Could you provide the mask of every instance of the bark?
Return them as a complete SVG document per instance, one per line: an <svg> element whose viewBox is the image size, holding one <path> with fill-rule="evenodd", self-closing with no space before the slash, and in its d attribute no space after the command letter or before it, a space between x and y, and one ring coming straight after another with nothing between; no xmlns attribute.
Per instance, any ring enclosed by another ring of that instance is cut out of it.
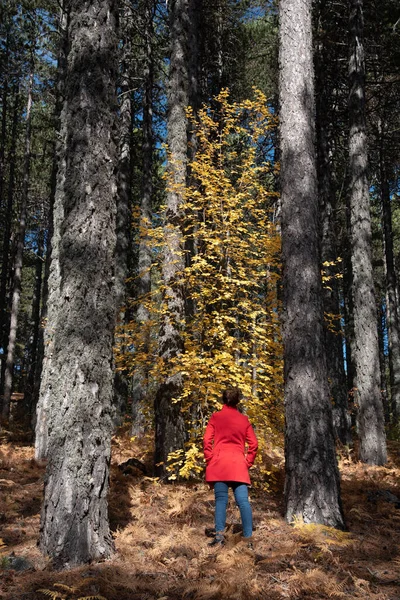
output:
<svg viewBox="0 0 400 600"><path fill-rule="evenodd" d="M387 366L387 358L385 355L385 347L386 343L385 339L387 330L386 317L386 313L385 308L388 302L387 293L386 294L386 300L385 304L381 301L378 308L378 331L379 353L381 384L382 398L385 422L386 423L390 423L390 408L388 398L388 391L386 374Z"/></svg>
<svg viewBox="0 0 400 600"><path fill-rule="evenodd" d="M340 297L337 276L340 272L336 245L335 198L335 193L331 163L329 156L329 146L327 128L328 92L326 88L324 74L325 61L323 41L321 42L317 58L317 150L318 186L321 220L321 259L329 264L323 268L325 275L330 278L323 287L323 304L325 316L325 344L327 360L328 378L331 398L333 403L333 421L335 437L343 444L347 445L351 443L350 422L348 411L346 376L344 368L343 343L343 335L341 323Z"/></svg>
<svg viewBox="0 0 400 600"><path fill-rule="evenodd" d="M64 211L63 203L66 165L66 154L67 126L66 115L67 105L64 100L68 45L68 17L63 4L60 14L59 28L60 40L57 75L57 97L55 109L55 116L56 128L58 132L52 176L52 195L50 204L49 225L49 239L46 260L46 268L43 311L42 318L46 325L43 334L43 346L42 369L39 394L36 410L35 437L35 459L40 460L46 459L48 446L48 430L51 425L50 404L52 396L52 382L56 375L53 362L54 342L54 336L60 301L61 272L59 263L61 227L63 221Z"/></svg>
<svg viewBox="0 0 400 600"><path fill-rule="evenodd" d="M165 220L164 250L162 272L166 310L163 316L159 336L159 352L167 369L169 361L183 350L182 331L185 315L184 291L180 280L180 276L185 266L183 233L184 217L182 206L182 193L186 182L187 168L187 120L185 111L189 103L189 55L188 41L189 21L188 0L173 0L169 4L169 14L171 45L167 123L168 129L168 141L170 157L169 166L172 183L168 192ZM166 474L168 453L184 447L185 437L185 425L180 409L180 402L174 402L179 396L182 389L182 375L167 375L159 387L155 400L155 454L156 474L163 478Z"/></svg>
<svg viewBox="0 0 400 600"><path fill-rule="evenodd" d="M2 348L6 348L7 340L7 284L9 273L11 228L14 196L16 157L17 133L19 114L19 89L16 85L14 96L14 102L13 119L11 137L11 146L8 159L9 167L9 175L7 195L7 207L5 212L4 227L4 233L2 249L2 267L0 283L0 344Z"/></svg>
<svg viewBox="0 0 400 600"><path fill-rule="evenodd" d="M31 320L32 334L28 349L28 371L26 383L24 387L24 405L26 418L31 422L34 394L35 374L37 370L37 365L40 358L38 351L39 347L40 326L43 270L44 238L44 232L41 228L38 233L35 272L35 283L32 304Z"/></svg>
<svg viewBox="0 0 400 600"><path fill-rule="evenodd" d="M324 343L322 296L319 253L318 202L317 190L314 124L315 120L311 16L311 0L280 0L280 128L281 150L283 286L284 324L283 328L286 419L286 446L285 516L287 520L302 519L307 523L318 523L343 529L344 523L340 501L340 483L336 460Z"/></svg>
<svg viewBox="0 0 400 600"><path fill-rule="evenodd" d="M365 119L365 76L363 38L363 0L352 0L350 18L350 43L349 82L350 86L349 105L350 130L349 135L349 165L350 181L349 188L351 239L351 257L353 281L354 329L355 334L353 355L356 371L355 401L358 407L357 416L357 425L360 442L360 461L381 466L387 461L383 408L380 390L379 354L372 264L371 237L371 223L369 205L369 192L367 176L367 143Z"/></svg>
<svg viewBox="0 0 400 600"><path fill-rule="evenodd" d="M41 519L40 548L59 565L75 565L107 557L112 553L113 544L108 521L107 495L109 484L110 443L113 425L113 361L112 350L116 311L115 267L116 233L116 146L114 138L117 106L115 90L116 84L117 46L115 4L113 0L67 0L66 7L69 14L69 41L65 87L65 99L62 118L66 130L65 167L61 164L61 176L57 191L63 214L56 261L61 275L54 326L51 373L47 375L46 386L51 387L51 400L47 466Z"/></svg>
<svg viewBox="0 0 400 600"><path fill-rule="evenodd" d="M119 136L120 140L119 151L118 184L117 219L117 241L116 280L118 305L123 305L125 298L125 282L128 270L127 261L128 249L130 242L130 235L132 208L131 204L132 180L131 152L132 140L131 128L132 122L132 84L130 74L130 66L132 47L130 38L131 34L129 23L132 18L132 11L128 2L124 7L121 17L124 38L123 42L121 64L121 97L119 111L120 115L119 122Z"/></svg>
<svg viewBox="0 0 400 600"><path fill-rule="evenodd" d="M400 418L400 340L397 283L394 255L393 243L392 214L389 183L385 161L384 150L385 142L381 131L380 158L380 179L383 233L384 239L385 265L386 279L387 301L386 305L388 338L390 385L390 405L393 423L397 424Z"/></svg>
<svg viewBox="0 0 400 600"><path fill-rule="evenodd" d="M147 230L152 223L153 175L152 177L154 141L153 136L153 98L154 76L153 39L154 33L153 28L154 8L152 0L148 0L145 5L144 18L144 41L145 51L143 113L142 133L143 137L142 156L142 173L139 230L137 288L138 298L146 299L151 291L151 267L152 263L151 244L149 238L143 232ZM143 425L144 421L142 407L147 391L147 377L146 368L138 366L135 370L132 383L132 435L140 435L144 433ZM150 340L149 320L150 316L146 303L143 301L138 304L135 317L143 332L143 351L148 353Z"/></svg>
<svg viewBox="0 0 400 600"><path fill-rule="evenodd" d="M119 147L117 217L116 277L116 285L118 316L119 323L123 323L126 319L127 314L126 299L126 279L128 275L128 251L132 243L131 237L132 201L132 117L132 79L131 75L132 67L132 45L131 40L133 15L131 3L122 3L120 13L122 43L120 61L120 79L119 84L120 94L118 131L119 129ZM114 384L116 415L116 426L121 424L129 392L129 385L126 374L116 370L114 378Z"/></svg>
<svg viewBox="0 0 400 600"><path fill-rule="evenodd" d="M2 104L1 136L0 147L0 208L2 207L3 203L4 186L5 176L5 156L7 124L8 94L9 93L8 84L8 77L6 72L3 85ZM6 66L8 61L8 38L7 36L6 47Z"/></svg>
<svg viewBox="0 0 400 600"><path fill-rule="evenodd" d="M10 405L11 397L17 332L21 290L23 255L24 251L28 196L29 192L30 165L31 163L31 121L32 93L34 74L32 69L29 78L27 103L26 110L26 122L25 141L24 160L23 183L19 224L17 247L14 270L12 299L10 321L10 327L8 341L5 373L4 380L4 392L2 410L2 420L8 423L10 412Z"/></svg>

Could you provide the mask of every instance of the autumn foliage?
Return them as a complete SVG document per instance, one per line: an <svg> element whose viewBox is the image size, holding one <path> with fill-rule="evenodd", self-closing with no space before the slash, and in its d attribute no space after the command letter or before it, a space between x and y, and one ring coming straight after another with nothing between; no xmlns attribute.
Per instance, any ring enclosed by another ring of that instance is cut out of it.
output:
<svg viewBox="0 0 400 600"><path fill-rule="evenodd" d="M211 106L204 106L196 115L189 109L188 114L196 138L196 154L189 166L190 177L185 189L176 190L184 199L182 210L183 229L185 238L182 250L186 257L186 266L178 283L184 287L187 310L182 329L185 350L166 364L157 354L157 329L160 316L167 308L163 301L159 262L166 236L162 223L156 222L141 228L139 234L151 244L153 255L153 288L150 295L133 299L132 306L145 305L151 317L145 325L134 320L120 329L116 351L117 368L130 374L138 367L147 374L148 400L143 409L151 420L152 393L162 377L179 373L184 377L183 393L176 401L181 403L186 418L188 434L187 446L170 455L171 466L179 464L181 476L188 477L203 469L200 450L203 430L210 414L220 406L221 392L228 382L239 387L243 393L245 410L255 427L262 447L282 433L282 348L280 335L278 298L280 239L273 212L277 197L274 187L275 166L271 149L276 122L263 93L254 90L254 99L238 103L229 101L229 92L225 89L214 100ZM166 172L167 187L176 185Z"/></svg>

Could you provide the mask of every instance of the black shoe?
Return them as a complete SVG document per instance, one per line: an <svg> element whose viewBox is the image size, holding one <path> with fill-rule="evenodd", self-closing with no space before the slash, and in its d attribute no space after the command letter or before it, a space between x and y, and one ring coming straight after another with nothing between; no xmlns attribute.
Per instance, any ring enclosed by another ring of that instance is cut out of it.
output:
<svg viewBox="0 0 400 600"><path fill-rule="evenodd" d="M216 531L214 527L212 528L205 528L205 535L210 538L214 538L216 534Z"/></svg>
<svg viewBox="0 0 400 600"><path fill-rule="evenodd" d="M225 541L224 537L220 535L216 535L213 540L213 541L208 544L209 547L223 546L225 545Z"/></svg>
<svg viewBox="0 0 400 600"><path fill-rule="evenodd" d="M247 544L247 548L252 551L254 551L254 546L252 542L248 542Z"/></svg>

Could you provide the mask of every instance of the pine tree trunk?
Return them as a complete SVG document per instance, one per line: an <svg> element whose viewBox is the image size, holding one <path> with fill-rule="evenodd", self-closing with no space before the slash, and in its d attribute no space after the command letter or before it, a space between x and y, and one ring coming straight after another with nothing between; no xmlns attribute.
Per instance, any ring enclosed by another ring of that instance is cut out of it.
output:
<svg viewBox="0 0 400 600"><path fill-rule="evenodd" d="M60 300L61 275L59 258L61 229L64 213L63 203L66 163L67 124L66 119L66 104L64 100L68 45L68 17L63 4L60 11L59 28L59 47L57 77L57 93L55 111L55 119L57 131L57 139L52 177L52 194L49 218L49 239L47 248L43 319L46 324L43 334L43 346L42 369L39 394L36 410L35 437L35 459L40 460L47 458L48 440L48 429L52 427L51 405L52 395L52 382L56 375L52 361L54 349L54 336Z"/></svg>
<svg viewBox="0 0 400 600"><path fill-rule="evenodd" d="M9 92L8 85L8 75L6 72L5 75L3 84L2 103L2 112L1 129L0 152L0 209L3 205L4 187L6 162L5 164L6 146L6 142L8 107L8 96ZM6 54L8 60L8 39L7 37L6 46Z"/></svg>
<svg viewBox="0 0 400 600"><path fill-rule="evenodd" d="M357 419L358 434L360 441L360 460L369 464L384 465L387 459L382 400L380 392L379 355L372 263L371 238L371 225L369 205L369 192L367 176L367 144L365 118L365 75L363 41L363 0L351 0L350 28L351 40L349 71L349 81L350 85L349 104L350 131L349 135L350 211L351 233L351 256L353 280L354 329L355 336L353 354L356 370L356 384L355 399L358 406Z"/></svg>
<svg viewBox="0 0 400 600"><path fill-rule="evenodd" d="M26 109L26 122L23 185L19 223L18 237L14 271L12 300L10 322L10 327L8 341L5 373L4 380L4 392L1 417L4 422L8 422L10 413L10 405L11 397L17 332L21 290L22 270L25 241L25 235L29 186L31 155L31 122L32 92L34 77L33 69L29 77L27 106Z"/></svg>
<svg viewBox="0 0 400 600"><path fill-rule="evenodd" d="M343 444L347 445L351 443L350 428L351 424L348 414L348 406L346 378L344 367L343 342L339 296L339 290L336 276L339 272L338 257L336 246L336 230L334 215L335 193L331 171L327 134L326 112L328 105L328 94L325 86L324 69L324 50L323 46L318 54L317 67L317 83L318 87L317 100L317 145L318 187L321 217L321 257L323 263L329 263L324 268L324 273L330 279L323 287L323 304L325 316L325 345L327 360L328 377L331 398L333 403L333 420L335 437Z"/></svg>
<svg viewBox="0 0 400 600"><path fill-rule="evenodd" d="M387 296L387 321L389 357L390 391L392 420L394 424L398 424L400 417L400 342L398 298L397 279L395 265L393 243L392 215L389 184L385 162L384 149L384 141L382 131L381 133L380 160L380 181L382 213L382 220L384 240L385 263Z"/></svg>
<svg viewBox="0 0 400 600"><path fill-rule="evenodd" d="M142 157L142 170L141 193L139 228L140 232L138 250L137 296L145 300L151 291L151 267L152 263L151 244L148 236L141 233L148 229L151 224L152 218L153 178L152 174L154 145L153 134L153 94L154 80L153 35L154 4L153 0L147 0L145 4L143 29L145 52L143 110L142 132L143 136ZM144 431L143 408L142 404L147 392L146 387L146 372L144 366L137 366L134 373L132 383L132 435L142 435ZM143 332L143 351L148 353L150 340L149 321L150 315L145 301L142 301L137 307L135 317Z"/></svg>
<svg viewBox="0 0 400 600"><path fill-rule="evenodd" d="M322 292L319 251L318 203L314 141L314 89L311 18L311 0L280 0L280 128L281 152L283 284L284 325L283 329L285 372L286 436L285 452L286 464L285 497L287 522L302 518L307 523L318 523L339 528L344 527L340 501L340 483L336 460L324 343Z"/></svg>
<svg viewBox="0 0 400 600"><path fill-rule="evenodd" d="M32 332L32 336L27 350L28 360L27 376L26 383L24 387L24 410L28 424L30 425L31 421L33 405L35 376L37 365L39 359L39 344L40 328L41 308L43 269L44 237L44 232L42 228L38 232L35 272L35 283L32 304L31 320Z"/></svg>
<svg viewBox="0 0 400 600"><path fill-rule="evenodd" d="M4 227L4 232L2 250L2 266L0 282L0 344L3 349L7 346L7 284L9 272L10 248L10 244L12 220L15 180L16 158L17 134L19 115L19 88L16 84L14 95L14 104L10 151L8 159L9 167L9 174L7 194L7 207L5 212Z"/></svg>
<svg viewBox="0 0 400 600"><path fill-rule="evenodd" d="M159 352L168 371L169 360L183 351L182 329L185 315L184 290L179 280L185 266L183 233L184 217L182 206L182 192L186 182L187 170L187 147L188 139L186 109L189 103L189 84L188 33L189 23L188 0L172 0L169 4L169 13L171 49L167 123L168 127L168 141L170 157L169 167L173 184L168 191L165 218L164 252L162 270L166 311L163 317L159 335ZM165 477L168 456L170 452L183 448L186 436L184 420L180 410L181 406L180 402L173 403L180 395L182 388L182 379L181 374L167 375L157 392L155 400L155 471L158 476Z"/></svg>
<svg viewBox="0 0 400 600"><path fill-rule="evenodd" d="M113 424L113 361L112 350L116 311L115 266L116 232L116 151L115 142L117 43L115 5L114 0L70 0L65 4L69 15L69 46L65 87L62 138L66 139L65 166L61 165L61 179L58 183L57 196L63 212L61 227L57 224L60 235L56 260L61 275L54 326L51 371L47 376L46 387L51 387L51 401L47 467L41 519L40 548L59 565L75 565L110 556L114 547L109 527L107 497L109 482L110 447Z"/></svg>

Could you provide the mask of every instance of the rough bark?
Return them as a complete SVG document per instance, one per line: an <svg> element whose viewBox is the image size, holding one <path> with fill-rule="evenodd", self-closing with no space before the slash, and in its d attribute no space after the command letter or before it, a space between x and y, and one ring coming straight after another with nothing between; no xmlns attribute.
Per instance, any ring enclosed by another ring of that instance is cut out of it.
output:
<svg viewBox="0 0 400 600"><path fill-rule="evenodd" d="M8 78L6 73L5 79L3 84L2 105L1 135L0 146L0 208L2 207L3 203L4 186L5 176L5 171L6 165L5 161L6 135L7 123L8 95L9 92L8 87ZM6 50L8 46L7 43Z"/></svg>
<svg viewBox="0 0 400 600"><path fill-rule="evenodd" d="M378 465L385 464L387 459L383 409L380 387L379 354L371 249L371 224L369 204L369 192L367 176L367 141L365 119L365 76L363 38L363 0L352 0L350 17L349 106L350 129L349 136L349 190L351 237L351 259L353 280L354 332L355 336L353 354L356 372L355 400L358 407L357 416L357 425L360 444L359 455L362 462Z"/></svg>
<svg viewBox="0 0 400 600"><path fill-rule="evenodd" d="M280 20L280 129L281 151L282 218L284 340L286 425L285 455L286 463L285 502L285 516L289 523L296 519L342 528L344 524L340 501L340 483L336 460L324 344L323 315L319 251L318 200L317 190L314 124L315 120L311 17L311 0L281 0L279 12Z"/></svg>
<svg viewBox="0 0 400 600"><path fill-rule="evenodd" d="M52 361L54 349L54 336L60 300L61 273L59 260L61 228L64 212L63 204L66 162L67 123L66 118L67 104L64 100L68 45L68 17L63 4L60 13L59 28L60 40L57 75L57 96L55 110L55 118L57 133L57 139L52 177L52 196L50 205L49 224L49 236L46 260L46 268L43 311L42 318L46 325L43 332L43 350L42 367L39 394L36 410L35 437L35 459L40 460L46 459L48 446L48 429L51 424L51 416L52 382L56 375Z"/></svg>
<svg viewBox="0 0 400 600"><path fill-rule="evenodd" d="M44 232L41 228L38 233L35 272L35 279L34 292L32 302L31 320L32 334L27 350L28 358L27 378L24 388L24 406L25 417L29 424L31 423L32 412L33 406L34 392L35 374L37 370L38 361L40 360L39 349L42 289L43 269L44 237Z"/></svg>
<svg viewBox="0 0 400 600"><path fill-rule="evenodd" d="M152 217L153 175L152 177L154 144L153 135L153 89L154 83L153 32L154 4L152 0L147 0L144 12L144 43L145 53L144 76L143 116L142 129L143 140L142 151L142 170L141 193L139 227L140 234L138 248L137 294L139 298L145 299L151 291L151 268L152 262L151 245L147 235L141 234L151 225ZM132 384L132 435L143 435L143 417L142 404L146 394L146 370L142 367L137 367L134 372ZM141 302L137 307L135 318L142 329L144 338L143 351L148 352L150 338L150 333L148 325L150 314L145 302Z"/></svg>
<svg viewBox="0 0 400 600"><path fill-rule="evenodd" d="M168 142L170 157L169 163L170 175L173 183L168 191L165 218L164 250L162 272L166 310L163 316L159 336L159 352L168 370L168 361L183 350L182 329L185 316L184 290L179 280L185 266L183 233L184 217L182 206L182 192L186 182L187 168L187 119L185 111L189 103L189 76L188 41L189 19L188 5L190 0L173 0L169 4L169 15L171 46L167 121L168 131ZM185 425L180 410L180 403L172 401L178 398L182 388L182 376L177 375L167 375L159 387L155 400L155 454L156 474L162 477L166 475L167 458L169 453L184 446L185 438Z"/></svg>
<svg viewBox="0 0 400 600"><path fill-rule="evenodd" d="M23 182L17 246L14 269L10 323L4 381L4 391L2 409L2 421L7 422L9 418L13 376L17 332L19 311L21 292L22 270L27 212L31 157L31 122L32 92L34 77L33 69L29 77L27 105L26 108L26 125L25 138L24 161Z"/></svg>
<svg viewBox="0 0 400 600"><path fill-rule="evenodd" d="M17 138L17 132L19 117L19 89L17 85L14 91L14 103L13 118L11 138L11 146L8 158L9 168L9 173L7 195L7 207L4 213L4 230L2 250L2 268L0 282L0 344L2 348L6 347L7 339L7 315L6 311L7 305L7 284L9 272L10 246L11 231L15 181L16 154Z"/></svg>
<svg viewBox="0 0 400 600"><path fill-rule="evenodd" d="M321 258L324 265L324 273L329 279L323 287L323 305L325 316L324 324L325 328L325 345L327 361L328 377L331 399L333 403L333 421L335 438L346 445L351 444L350 421L348 410L347 384L344 366L343 343L343 334L341 324L340 298L337 276L340 272L336 242L335 203L335 192L331 161L329 155L329 145L327 124L329 101L329 92L327 88L325 74L326 49L322 39L319 44L316 62L317 108L317 155L318 189L320 209L321 244Z"/></svg>
<svg viewBox="0 0 400 600"><path fill-rule="evenodd" d="M111 437L113 425L113 363L112 350L116 311L115 266L116 231L116 148L115 141L117 40L114 0L67 0L66 8L70 18L64 107L62 117L66 131L65 168L61 166L63 184L58 190L63 211L57 261L61 278L53 333L52 371L47 377L46 387L51 389L51 413L44 495L41 518L40 549L59 565L73 565L107 557L112 553L113 544L108 521L107 500Z"/></svg>
<svg viewBox="0 0 400 600"><path fill-rule="evenodd" d="M390 387L390 404L392 420L396 425L400 418L400 340L398 298L397 280L394 256L393 241L392 216L389 181L385 162L383 133L381 131L380 160L380 183L382 215L382 219L384 243L387 301L386 311L387 313L387 319L389 359Z"/></svg>

